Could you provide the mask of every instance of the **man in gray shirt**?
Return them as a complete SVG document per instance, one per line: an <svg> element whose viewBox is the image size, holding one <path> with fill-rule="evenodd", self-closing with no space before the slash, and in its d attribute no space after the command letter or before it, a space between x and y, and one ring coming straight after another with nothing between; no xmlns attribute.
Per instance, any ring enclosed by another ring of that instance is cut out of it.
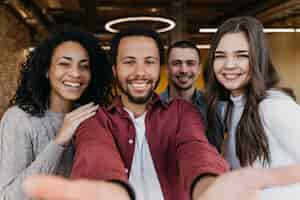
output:
<svg viewBox="0 0 300 200"><path fill-rule="evenodd" d="M196 106L201 113L204 124L207 128L207 110L208 106L203 93L198 89L196 87L196 81L200 74L200 52L198 48L192 43L188 41L178 41L171 45L168 50L167 55L167 63L168 85L166 89L160 96L163 101L167 102L175 97L184 99L190 102ZM209 141L212 144L220 151L221 147L221 143L223 136L223 126L220 115L220 114L215 117L214 128L206 129L206 133ZM219 113L221 112L221 104L220 106Z"/></svg>

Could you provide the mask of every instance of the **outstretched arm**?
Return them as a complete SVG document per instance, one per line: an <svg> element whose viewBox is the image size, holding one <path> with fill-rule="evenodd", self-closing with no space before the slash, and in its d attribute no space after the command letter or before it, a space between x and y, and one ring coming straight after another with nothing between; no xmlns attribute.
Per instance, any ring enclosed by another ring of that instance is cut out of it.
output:
<svg viewBox="0 0 300 200"><path fill-rule="evenodd" d="M247 200L256 200L263 199L262 197L267 197L267 195L262 195L261 189L277 186L282 186L296 183L300 183L300 165L295 166L286 167L278 168L264 168L260 169L254 168L246 168L227 173L220 176L213 182L207 188L202 194L192 199L197 200L217 200L222 199L226 196L226 199L236 200L240 199ZM194 191L198 190L196 187Z"/></svg>
<svg viewBox="0 0 300 200"><path fill-rule="evenodd" d="M300 182L300 165L295 166L273 169L261 169L247 168L226 173L220 176L198 197L194 200L219 200L224 198L234 200L256 200L260 199L260 190L267 187L292 184ZM24 184L25 192L30 196L34 198L41 198L44 200L82 200L86 199L95 200L107 199L118 200L120 199L124 200L128 198L126 190L121 187L106 182L100 181L76 180L69 180L58 177L48 176L35 176L27 179Z"/></svg>
<svg viewBox="0 0 300 200"><path fill-rule="evenodd" d="M60 177L40 175L40 176L36 175L29 178L24 182L25 193L34 198L48 200L82 200L86 199L95 200L104 200L108 199L117 200L131 200L126 189L114 183L104 181L80 180L75 180L71 181Z"/></svg>

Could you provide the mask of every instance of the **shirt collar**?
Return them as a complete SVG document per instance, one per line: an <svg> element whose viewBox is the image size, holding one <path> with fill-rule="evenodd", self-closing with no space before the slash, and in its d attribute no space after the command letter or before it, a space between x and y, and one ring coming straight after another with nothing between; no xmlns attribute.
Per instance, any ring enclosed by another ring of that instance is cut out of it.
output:
<svg viewBox="0 0 300 200"><path fill-rule="evenodd" d="M202 99L203 93L202 95L201 91L195 88L194 92L192 96L192 102L193 104L197 104L199 102L196 102L200 99ZM161 99L166 102L170 102L171 101L170 94L170 89L168 85L166 89L161 95Z"/></svg>

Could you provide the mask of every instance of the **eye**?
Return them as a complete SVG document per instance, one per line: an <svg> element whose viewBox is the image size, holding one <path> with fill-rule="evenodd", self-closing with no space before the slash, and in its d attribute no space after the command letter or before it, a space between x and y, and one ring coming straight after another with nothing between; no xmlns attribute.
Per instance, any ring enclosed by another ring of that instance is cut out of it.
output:
<svg viewBox="0 0 300 200"><path fill-rule="evenodd" d="M198 65L197 64L197 62L193 61L188 61L186 62L187 66L189 66L190 67Z"/></svg>
<svg viewBox="0 0 300 200"><path fill-rule="evenodd" d="M146 64L156 64L156 61L151 59L147 60L146 59Z"/></svg>
<svg viewBox="0 0 300 200"><path fill-rule="evenodd" d="M123 64L133 65L135 62L134 60L125 60L124 59Z"/></svg>
<svg viewBox="0 0 300 200"><path fill-rule="evenodd" d="M180 61L173 61L171 64L174 66L181 66L182 64L182 62Z"/></svg>
<svg viewBox="0 0 300 200"><path fill-rule="evenodd" d="M238 55L237 56L237 57L242 58L249 58L249 55L247 54L240 54Z"/></svg>
<svg viewBox="0 0 300 200"><path fill-rule="evenodd" d="M219 54L215 54L214 57L216 59L220 59L225 58L225 55Z"/></svg>
<svg viewBox="0 0 300 200"><path fill-rule="evenodd" d="M63 66L69 66L71 64L67 62L59 62L58 65Z"/></svg>

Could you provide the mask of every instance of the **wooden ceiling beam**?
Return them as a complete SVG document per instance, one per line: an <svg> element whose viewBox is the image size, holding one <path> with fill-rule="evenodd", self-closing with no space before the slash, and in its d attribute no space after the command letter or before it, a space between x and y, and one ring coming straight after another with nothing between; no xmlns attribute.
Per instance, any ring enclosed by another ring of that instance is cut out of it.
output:
<svg viewBox="0 0 300 200"><path fill-rule="evenodd" d="M240 8L241 9L235 9L239 11L237 12L233 12L235 13L229 12L229 14L228 14L218 18L213 22L211 23L218 25L227 19L232 17L239 16L248 16L246 15L252 16L256 16L260 13L264 12L269 9L275 6L277 6L287 1L285 0L269 0L267 1L260 1L259 3L255 3L255 4Z"/></svg>
<svg viewBox="0 0 300 200"><path fill-rule="evenodd" d="M165 2L157 3L143 3L132 5L132 4L125 1L122 3L109 3L105 2L101 3L96 3L97 9L99 11L115 11L127 9L134 9L151 10L155 8L159 11L160 10L168 10L174 8L176 8L176 4L173 5L169 3L163 3ZM224 4L217 6L216 5L209 3L204 4L186 4L185 3L184 8L188 11L196 12L197 10L199 12L207 10L211 12L218 12L230 9L232 8L232 5L226 4Z"/></svg>
<svg viewBox="0 0 300 200"><path fill-rule="evenodd" d="M60 0L60 2L63 10L64 9L66 11L79 11L81 9L80 2L79 0Z"/></svg>
<svg viewBox="0 0 300 200"><path fill-rule="evenodd" d="M87 30L91 32L95 32L96 30L97 13L96 6L96 0L81 0L81 4L82 6L85 10L85 23Z"/></svg>
<svg viewBox="0 0 300 200"><path fill-rule="evenodd" d="M258 14L257 17L261 20L266 23L274 23L274 21L280 20L284 20L290 17L294 17L296 14L297 12L300 17L300 13L297 11L300 10L300 1L298 0L288 0L283 3L273 7L265 11Z"/></svg>

